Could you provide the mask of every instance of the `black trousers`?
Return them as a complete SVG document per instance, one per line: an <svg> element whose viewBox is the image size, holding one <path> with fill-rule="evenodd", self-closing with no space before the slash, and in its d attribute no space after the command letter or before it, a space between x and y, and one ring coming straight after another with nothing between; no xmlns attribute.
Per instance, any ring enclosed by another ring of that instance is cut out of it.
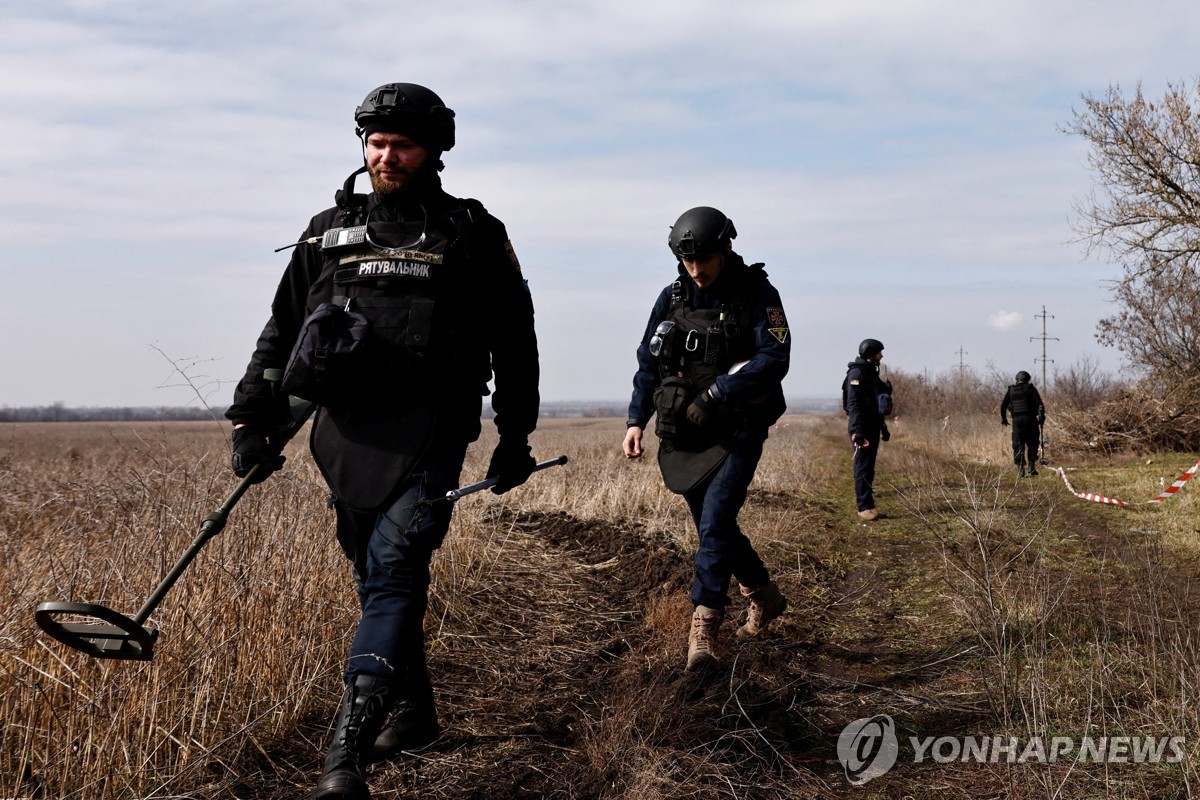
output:
<svg viewBox="0 0 1200 800"><path fill-rule="evenodd" d="M862 511L875 508L875 502L873 494L873 485L875 477L875 464L881 442L879 437L880 431L867 432L866 438L870 443L869 447L857 447L854 454L853 467L857 509Z"/></svg>
<svg viewBox="0 0 1200 800"><path fill-rule="evenodd" d="M1019 467L1023 467L1027 464L1031 467L1036 466L1040 437L1039 425L1034 415L1022 415L1012 417L1012 442L1014 457L1014 463Z"/></svg>

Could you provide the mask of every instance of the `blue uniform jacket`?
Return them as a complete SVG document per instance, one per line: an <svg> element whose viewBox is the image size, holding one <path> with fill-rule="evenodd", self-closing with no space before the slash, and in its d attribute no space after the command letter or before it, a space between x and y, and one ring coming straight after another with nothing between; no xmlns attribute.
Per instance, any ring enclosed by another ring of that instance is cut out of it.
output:
<svg viewBox="0 0 1200 800"><path fill-rule="evenodd" d="M878 432L886 427L885 419L878 406L879 380L879 365L858 357L847 365L847 383L846 410L848 414L848 433L873 440L878 437Z"/></svg>
<svg viewBox="0 0 1200 800"><path fill-rule="evenodd" d="M744 413L762 428L768 427L782 414L785 407L781 383L789 368L791 338L780 295L764 275L753 284L751 301L748 306L753 323L753 337L757 352L737 373L718 376L710 394L725 408ZM649 342L658 323L667 317L671 307L671 286L667 285L657 298L637 351L638 368L633 380L633 392L626 425L645 428L654 413L653 395L660 381L659 360L650 353ZM715 309L747 289L745 284L753 279L752 271L736 253L729 253L718 281L706 290L691 286L691 307L697 309ZM752 413L756 407L773 409L766 417ZM680 266L682 280L691 280Z"/></svg>

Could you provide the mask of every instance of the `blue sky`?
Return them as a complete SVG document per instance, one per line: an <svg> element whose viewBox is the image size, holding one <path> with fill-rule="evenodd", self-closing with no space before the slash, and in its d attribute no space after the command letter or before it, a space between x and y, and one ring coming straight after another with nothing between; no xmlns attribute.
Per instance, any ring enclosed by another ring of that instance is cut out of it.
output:
<svg viewBox="0 0 1200 800"><path fill-rule="evenodd" d="M446 154L445 188L481 200L506 223L535 297L546 400L627 398L636 345L654 298L675 272L665 241L669 224L688 207L711 204L727 212L740 231L734 247L749 261L764 261L783 297L795 340L789 397L833 397L862 337L883 339L886 364L937 375L964 361L980 371L1040 373L1039 312L1047 307L1051 372L1087 356L1115 373L1120 357L1094 343L1095 322L1112 310L1106 285L1120 271L1072 241L1073 206L1092 189L1085 143L1062 132L1081 96L1114 85L1160 95L1168 81L1193 80L1200 7L1192 2L1066 0L813 2L600 1L407 3L83 1L6 4L0 36L0 234L8 245L0 262L6 307L0 318L0 405L155 405L226 404L248 358L287 258L273 249L292 241L361 160L351 113L370 88L392 80L426 84L457 111L458 147Z"/></svg>

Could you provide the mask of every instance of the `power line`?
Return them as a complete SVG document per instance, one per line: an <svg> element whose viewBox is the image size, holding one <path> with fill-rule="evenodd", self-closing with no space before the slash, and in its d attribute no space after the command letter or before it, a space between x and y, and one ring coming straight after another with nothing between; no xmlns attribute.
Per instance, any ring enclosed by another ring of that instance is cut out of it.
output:
<svg viewBox="0 0 1200 800"><path fill-rule="evenodd" d="M1035 314L1035 319L1042 319L1042 335L1030 337L1030 341L1041 340L1042 344L1042 355L1034 361L1042 363L1042 381L1041 385L1044 390L1048 388L1046 373L1046 364L1054 360L1047 357L1046 342L1050 340L1059 341L1058 337L1052 337L1047 335L1046 321L1055 317L1047 313L1043 304L1041 314Z"/></svg>
<svg viewBox="0 0 1200 800"><path fill-rule="evenodd" d="M965 372L965 366L963 356L967 354L967 352L960 344L960 348L957 352L959 356L959 365L958 365L960 380Z"/></svg>

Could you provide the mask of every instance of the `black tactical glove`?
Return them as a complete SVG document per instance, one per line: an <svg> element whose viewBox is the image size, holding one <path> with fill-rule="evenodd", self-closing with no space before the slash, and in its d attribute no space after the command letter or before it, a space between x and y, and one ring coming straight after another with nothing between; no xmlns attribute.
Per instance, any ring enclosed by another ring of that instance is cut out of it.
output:
<svg viewBox="0 0 1200 800"><path fill-rule="evenodd" d="M502 437L493 452L486 477L497 477L497 483L490 489L495 495L503 494L527 481L537 464L531 453L531 449L525 437Z"/></svg>
<svg viewBox="0 0 1200 800"><path fill-rule="evenodd" d="M881 441L886 442L890 440L890 432L886 425L884 425L881 430L880 437Z"/></svg>
<svg viewBox="0 0 1200 800"><path fill-rule="evenodd" d="M707 390L698 395L688 407L686 413L688 419L693 425L703 428L715 420L718 413L715 402Z"/></svg>
<svg viewBox="0 0 1200 800"><path fill-rule="evenodd" d="M1002 418L1001 424L1006 427L1009 426L1009 422L1007 418Z"/></svg>
<svg viewBox="0 0 1200 800"><path fill-rule="evenodd" d="M265 480L272 473L282 467L286 459L281 455L279 447L271 442L271 438L250 426L245 425L234 429L233 436L232 469L237 477L245 477L256 464L261 466L252 482L256 484Z"/></svg>

